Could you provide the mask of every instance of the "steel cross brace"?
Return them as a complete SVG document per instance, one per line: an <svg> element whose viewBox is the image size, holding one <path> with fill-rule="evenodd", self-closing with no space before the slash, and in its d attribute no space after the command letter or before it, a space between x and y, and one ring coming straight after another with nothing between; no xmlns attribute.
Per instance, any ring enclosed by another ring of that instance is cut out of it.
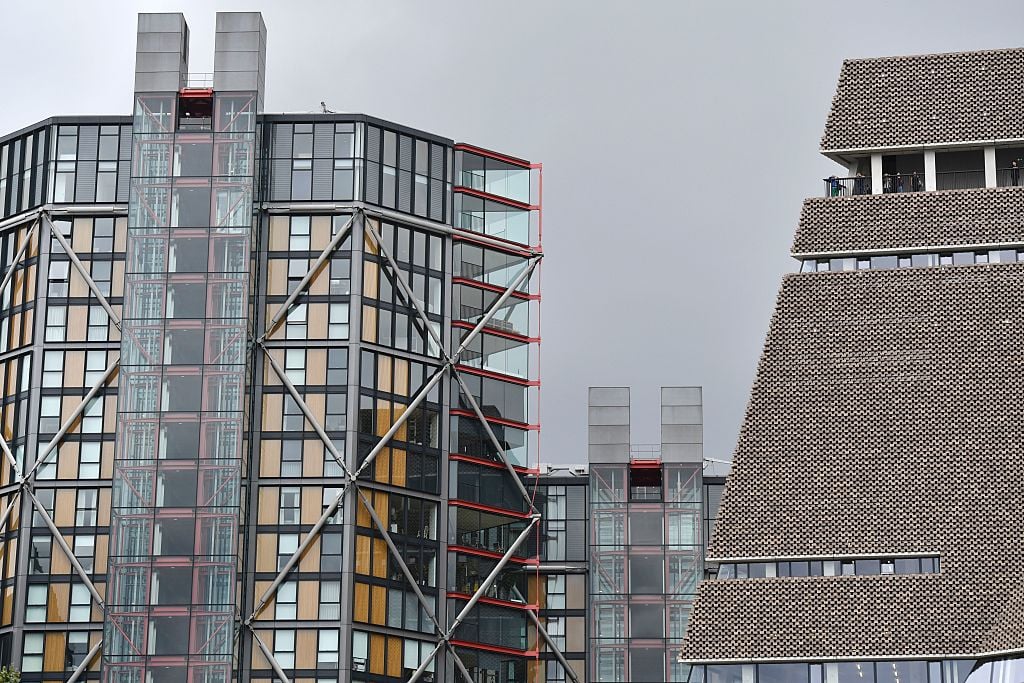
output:
<svg viewBox="0 0 1024 683"><path fill-rule="evenodd" d="M439 368L435 374L420 390L417 396L369 454L363 464L342 487L332 502L326 509L291 557L262 596L256 608L246 621L247 624L259 613L276 591L287 575L302 557L336 511L351 484L355 482L361 472L386 446L389 441L411 415L414 410L422 402L444 374L444 368Z"/></svg>
<svg viewBox="0 0 1024 683"><path fill-rule="evenodd" d="M519 536L508 549L464 607L455 618L446 632L441 635L441 639L432 651L411 676L406 683L413 683L418 680L426 668L439 652L442 645L449 643L452 636L468 613L486 592L515 552L524 541L540 520L540 513L531 516L531 522L524 529Z"/></svg>
<svg viewBox="0 0 1024 683"><path fill-rule="evenodd" d="M34 507L49 530L53 538L89 591L97 606L103 609L104 603L90 577L56 526L51 516L35 495L33 488L34 474L55 450L90 403L103 388L119 366L119 359L115 359L100 378L96 381L55 435L42 451L28 472L19 476L17 493L27 493ZM5 528L13 509L15 501L19 496L12 494L12 500L0 518L0 529ZM5 452L10 449L3 443ZM13 463L17 472L17 464Z"/></svg>
<svg viewBox="0 0 1024 683"><path fill-rule="evenodd" d="M398 564L406 580L413 590L421 606L433 624L439 636L444 636L444 631L437 619L433 610L415 580L405 561L386 528L360 487L356 485L355 490L375 525L382 535L393 557ZM463 678L466 683L475 683L461 659L456 652L454 646L448 641L443 641L447 646Z"/></svg>
<svg viewBox="0 0 1024 683"><path fill-rule="evenodd" d="M455 366L455 360L444 351L444 344L437 332L431 324L426 314L422 303L418 300L410 286L404 273L399 267L388 247L383 241L371 221L366 221L365 228L385 257L405 299L412 304L417 315L451 367L454 376L496 450L502 463L506 468L531 512L537 511L530 496L518 475L508 461L505 452L468 387ZM495 313L512 292L506 292L507 296L500 297L494 309ZM456 353L456 359L465 347L464 343ZM529 266L526 272L531 273L534 266Z"/></svg>
<svg viewBox="0 0 1024 683"><path fill-rule="evenodd" d="M283 670L270 651L256 634L252 622L275 593L287 576L311 546L338 508L349 488L355 484L362 473L388 445L393 437L448 371L455 372L454 366L460 355L496 313L500 307L531 274L540 260L539 255L529 261L501 296L482 317L478 324L464 337L460 346L450 357L445 353L446 361L417 392L413 399L368 454L363 462L345 483L264 593L251 614L244 622L277 675L287 683ZM323 252L307 275L274 317L277 325L291 305L312 278L314 273L341 241L341 236L354 220L355 214ZM536 524L540 516L535 512L531 522L517 540L505 558L501 560L458 618L460 622L489 587L511 555L525 539L527 534ZM422 668L426 667L440 648L440 642ZM257 340L260 344L272 332L272 327ZM447 642L454 630L454 626L442 641ZM361 216L363 210L356 210Z"/></svg>
<svg viewBox="0 0 1024 683"><path fill-rule="evenodd" d="M36 217L26 235L22 244L9 265L0 284L0 297L12 280L15 272L31 244L34 235L40 224L40 218ZM20 481L22 477L21 469L8 444L4 438L0 434L0 448L12 467L12 471ZM6 514L3 523L0 523L1 528L6 521Z"/></svg>

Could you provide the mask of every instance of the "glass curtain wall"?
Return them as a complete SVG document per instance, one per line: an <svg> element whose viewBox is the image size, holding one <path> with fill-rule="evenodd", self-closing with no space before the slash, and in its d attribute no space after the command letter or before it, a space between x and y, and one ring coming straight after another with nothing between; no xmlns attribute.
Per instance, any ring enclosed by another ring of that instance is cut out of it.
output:
<svg viewBox="0 0 1024 683"><path fill-rule="evenodd" d="M106 622L103 680L124 683L185 681L223 683L232 677L236 571L245 416L243 406L247 373L248 304L255 138L255 95L234 93L197 100L175 94L138 96L134 121L132 179L129 208L120 395L111 520L112 536ZM177 119L179 105L190 117Z"/></svg>
<svg viewBox="0 0 1024 683"><path fill-rule="evenodd" d="M591 465L591 535L590 562L591 584L591 677L596 680L645 682L686 681L689 670L676 662L675 653L684 636L698 581L702 575L700 466L691 464L624 464Z"/></svg>

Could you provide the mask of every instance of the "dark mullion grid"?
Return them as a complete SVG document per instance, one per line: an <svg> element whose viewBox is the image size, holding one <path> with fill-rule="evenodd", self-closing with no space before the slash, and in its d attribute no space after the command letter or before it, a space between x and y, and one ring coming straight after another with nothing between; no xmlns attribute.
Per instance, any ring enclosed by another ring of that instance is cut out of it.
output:
<svg viewBox="0 0 1024 683"><path fill-rule="evenodd" d="M409 214L429 218L434 214L433 198L430 191L431 180L442 182L441 193L437 199L440 203L440 222L448 223L450 218L447 211L450 180L445 177L446 169L450 170L451 147L447 145L396 130L368 124L364 142L363 158L364 162L364 179L363 186L364 198L367 202L387 207L398 209L398 198L399 176L401 172L398 149L403 137L409 139L412 147L410 173L412 185ZM383 196L384 158L383 151L385 132L396 135L395 194L394 201L390 205L385 202ZM426 205L423 214L415 213L415 181L417 161L417 142L427 142L427 174ZM372 198L365 194L371 163L377 165L376 174L377 186L380 196ZM441 162L442 176L437 178L432 175L434 156L439 147L442 158ZM370 149L370 127L379 131L377 150Z"/></svg>

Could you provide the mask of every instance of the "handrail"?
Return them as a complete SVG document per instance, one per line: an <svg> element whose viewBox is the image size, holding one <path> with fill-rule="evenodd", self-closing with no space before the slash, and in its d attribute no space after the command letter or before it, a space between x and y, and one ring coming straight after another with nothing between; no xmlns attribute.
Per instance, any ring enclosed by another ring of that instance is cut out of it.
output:
<svg viewBox="0 0 1024 683"><path fill-rule="evenodd" d="M865 176L845 177L840 177L833 176L823 179L825 186L825 192L826 196L833 197L863 195L867 195L872 193L872 189L871 178Z"/></svg>
<svg viewBox="0 0 1024 683"><path fill-rule="evenodd" d="M985 173L984 169L964 169L960 170L942 171L936 173L936 190L972 189L984 187L986 183Z"/></svg>

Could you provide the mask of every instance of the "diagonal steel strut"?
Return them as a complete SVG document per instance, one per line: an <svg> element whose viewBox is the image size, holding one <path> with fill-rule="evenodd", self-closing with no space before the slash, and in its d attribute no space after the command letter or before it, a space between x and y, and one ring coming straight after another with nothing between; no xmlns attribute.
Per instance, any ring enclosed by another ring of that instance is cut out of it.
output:
<svg viewBox="0 0 1024 683"><path fill-rule="evenodd" d="M33 236L40 224L40 219L36 218L26 235L23 243L15 255L12 261L8 267L3 279L0 283L0 295L5 290L12 279L15 272L26 252L31 244Z"/></svg>
<svg viewBox="0 0 1024 683"><path fill-rule="evenodd" d="M88 668L92 661L101 650L103 643L102 639L92 647L83 660L74 671L68 679L66 683L75 683Z"/></svg>
<svg viewBox="0 0 1024 683"><path fill-rule="evenodd" d="M54 539L88 589L97 605L101 608L105 607L104 603L91 579L57 528L51 516L32 491L27 485L24 490L28 493L32 503L50 531Z"/></svg>
<svg viewBox="0 0 1024 683"><path fill-rule="evenodd" d="M362 211L356 211L332 239L310 267L306 274L271 319L266 330L256 341L261 342L273 332L287 314L289 309L295 301L305 290L319 269L341 243L349 232L355 218Z"/></svg>
<svg viewBox="0 0 1024 683"><path fill-rule="evenodd" d="M539 262L539 255L527 262L500 297L494 302L478 323L463 339L458 349L450 356L443 351L444 345L433 330L433 335L446 360L428 381L420 387L413 399L377 443L335 497L263 594L252 613L244 622L251 632L276 673L284 681L288 681L279 663L255 632L251 622L262 610L335 513L350 488L356 484L360 475L388 445L393 437L448 371L457 375L455 366L461 354L499 310L502 305L531 274ZM425 669L436 655L442 644L451 647L449 640L455 629L490 586L513 553L536 525L541 516L535 512L531 517L531 521L456 619L451 628L442 636L442 640L420 668ZM319 266L328 258L329 250L325 250L289 299L275 317L277 325ZM464 678L469 674L460 659L455 655L455 660ZM333 250L342 239L336 236L329 248ZM256 342L261 343L273 329L272 327ZM415 681L422 673L421 669L410 681ZM275 370L281 377L284 373L279 367ZM355 218L355 213L346 226L347 229ZM409 301L415 301L415 297L408 293ZM361 219L365 212L358 210ZM386 540L391 539L385 531ZM428 323L428 329L434 330Z"/></svg>
<svg viewBox="0 0 1024 683"><path fill-rule="evenodd" d="M419 587L400 552L371 504L360 487L356 485L355 490L378 530L382 535L393 557L398 564L407 582L412 588L421 606L433 624L439 636L444 636L444 630L441 626L421 589ZM461 659L456 652L454 646L448 641L444 641L453 657L466 683L475 683Z"/></svg>
<svg viewBox="0 0 1024 683"><path fill-rule="evenodd" d="M78 418L87 408L89 404L105 386L119 366L120 358L115 358L106 369L103 374L93 385L55 435L39 454L34 464L24 476L25 481L31 479L38 468L47 460L70 430Z"/></svg>
<svg viewBox="0 0 1024 683"><path fill-rule="evenodd" d="M290 683L290 680L283 670L280 664L266 645L258 635L252 625L247 624L253 638L273 669L276 675L280 679L280 683Z"/></svg>
<svg viewBox="0 0 1024 683"><path fill-rule="evenodd" d="M274 358L269 349L263 343L259 343L273 370L312 427L331 455L342 468L348 478L353 477L344 459L334 445L332 441L318 421L314 416L306 403L286 374Z"/></svg>
<svg viewBox="0 0 1024 683"><path fill-rule="evenodd" d="M568 677L575 683L580 683L575 671L570 666L564 655L555 643L541 622L538 616L531 610L527 611L534 625L550 649L554 654ZM526 599L514 584L512 588L520 599L526 602Z"/></svg>
<svg viewBox="0 0 1024 683"><path fill-rule="evenodd" d="M101 292L74 250L70 246L65 238L51 221L47 213L43 212L40 217L47 225L51 233L58 241L79 273L83 277L92 293L98 300L110 319L119 330L121 329L121 321L119 317L113 310L107 299Z"/></svg>
<svg viewBox="0 0 1024 683"><path fill-rule="evenodd" d="M19 485L19 488L12 491L11 494L11 500L0 518L0 533L6 533L6 526L16 504L20 500L21 488Z"/></svg>
<svg viewBox="0 0 1024 683"><path fill-rule="evenodd" d="M519 476L507 459L505 451L491 428L477 402L460 374L454 366L455 362L444 349L444 344L428 318L422 304L415 295L408 283L404 272L400 269L389 248L382 239L371 221L366 221L365 228L385 257L404 297L413 305L418 316L447 361L453 365L453 375L458 382L492 444L496 449L502 463L506 468L531 512L537 511L532 498L523 484ZM505 303L503 298L498 305Z"/></svg>
<svg viewBox="0 0 1024 683"><path fill-rule="evenodd" d="M405 683L412 683L416 682L440 650L441 646L448 642L464 618L486 592L515 552L540 520L540 514L531 515L531 522L524 529L516 540L508 549L464 607L455 618L447 631L442 635L441 639L432 651Z"/></svg>

